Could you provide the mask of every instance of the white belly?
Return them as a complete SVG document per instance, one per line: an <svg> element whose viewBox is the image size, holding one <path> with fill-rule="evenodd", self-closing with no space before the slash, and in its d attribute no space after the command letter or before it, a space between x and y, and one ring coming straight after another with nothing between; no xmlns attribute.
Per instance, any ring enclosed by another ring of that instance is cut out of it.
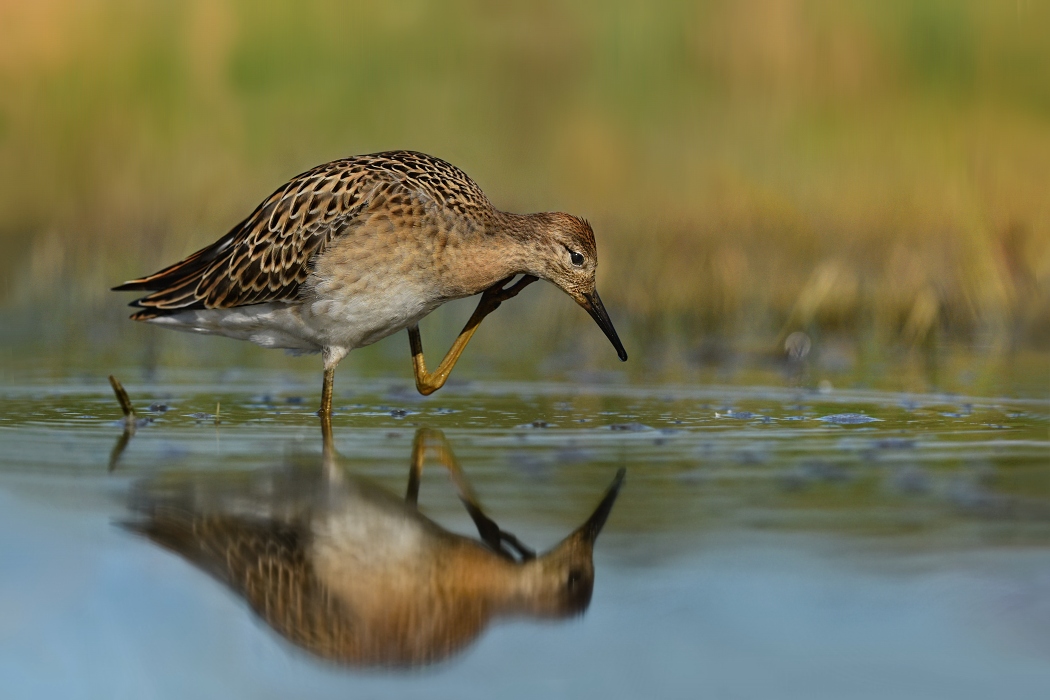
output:
<svg viewBox="0 0 1050 700"><path fill-rule="evenodd" d="M439 306L443 301L425 289L415 288L402 279L393 278L388 280L373 280L366 290L359 289L362 285L335 286L331 289L318 285L313 300L305 302L300 308L303 322L314 330L324 346L348 350L369 345L418 321Z"/></svg>
<svg viewBox="0 0 1050 700"><path fill-rule="evenodd" d="M267 303L226 309L189 310L148 320L154 324L176 330L206 334L214 334L253 342L264 347L280 348L296 352L316 352L322 350L316 332L304 324L299 305L280 303Z"/></svg>
<svg viewBox="0 0 1050 700"><path fill-rule="evenodd" d="M223 309L190 310L149 320L155 324L178 330L207 334L214 334L252 342L264 347L285 349L294 352L317 352L330 347L344 352L371 344L420 320L443 302L422 290L412 289L401 280L395 281L374 280L367 291L356 285L317 290L312 299L293 303L276 302Z"/></svg>

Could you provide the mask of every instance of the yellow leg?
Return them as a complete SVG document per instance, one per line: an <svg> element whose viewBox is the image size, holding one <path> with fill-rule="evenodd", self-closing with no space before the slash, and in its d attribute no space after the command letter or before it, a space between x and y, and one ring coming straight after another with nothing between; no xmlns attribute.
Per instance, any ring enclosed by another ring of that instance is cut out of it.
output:
<svg viewBox="0 0 1050 700"><path fill-rule="evenodd" d="M461 499L468 506L468 511L472 509L480 512L480 506L455 456L442 431L435 429L422 427L417 429L414 438L408 485L406 493L406 502L416 505L417 501L421 476L427 452L429 447L437 459L448 471Z"/></svg>
<svg viewBox="0 0 1050 700"><path fill-rule="evenodd" d="M485 291L477 307L435 371L431 373L427 372L418 325L408 327L417 390L424 395L429 395L443 386L470 339L484 318L499 307L502 302L518 294L523 288L538 278L526 274L514 285L504 290L504 286L513 278L505 279Z"/></svg>
<svg viewBox="0 0 1050 700"><path fill-rule="evenodd" d="M324 369L321 405L318 414L322 419L330 421L333 392L334 376L335 367Z"/></svg>
<svg viewBox="0 0 1050 700"><path fill-rule="evenodd" d="M325 368L322 391L321 406L317 413L320 419L322 434L322 462L323 468L330 479L337 479L339 472L334 445L331 416L331 409L335 367Z"/></svg>

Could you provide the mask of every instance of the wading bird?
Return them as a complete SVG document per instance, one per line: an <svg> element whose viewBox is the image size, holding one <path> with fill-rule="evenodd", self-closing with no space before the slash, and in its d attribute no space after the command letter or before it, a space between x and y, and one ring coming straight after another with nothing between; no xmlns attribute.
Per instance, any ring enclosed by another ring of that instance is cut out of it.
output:
<svg viewBox="0 0 1050 700"><path fill-rule="evenodd" d="M565 213L514 214L495 209L478 186L461 170L442 160L418 152L394 151L353 157L324 164L295 177L260 204L253 213L215 243L154 274L122 284L114 290L150 292L130 304L141 309L130 318L178 330L222 335L295 352L321 352L324 374L320 415L330 417L334 370L348 352L408 328L417 389L427 395L441 387L482 319L538 278L557 285L591 314L624 361L628 358L595 288L597 254L594 234L587 221ZM483 293L478 306L433 374L427 371L417 324L420 320L444 302Z"/></svg>
<svg viewBox="0 0 1050 700"><path fill-rule="evenodd" d="M594 583L593 547L623 484L624 470L620 470L590 518L547 553L537 556L484 515L442 434L422 428L416 435L406 497L402 498L334 467L332 457L325 457L323 469L289 468L232 475L206 474L160 477L135 487L131 506L136 517L125 526L191 562L227 585L268 625L292 643L324 659L353 666L412 667L443 660L473 642L494 619L505 617L563 618L584 613L590 602ZM416 510L420 473L428 446L449 469L463 502L481 534L482 542L449 532Z"/></svg>

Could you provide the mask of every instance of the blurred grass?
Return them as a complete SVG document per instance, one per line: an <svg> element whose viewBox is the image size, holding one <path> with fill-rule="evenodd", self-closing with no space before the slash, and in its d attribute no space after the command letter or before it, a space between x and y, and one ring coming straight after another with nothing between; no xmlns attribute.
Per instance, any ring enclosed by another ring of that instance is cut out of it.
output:
<svg viewBox="0 0 1050 700"><path fill-rule="evenodd" d="M693 348L717 336L773 351L794 330L908 350L956 341L999 354L1050 346L1050 6L1045 3L939 0L917 2L766 0L640 3L623 0L520 3L456 2L345 3L332 1L164 0L0 0L0 309L5 313L5 343L75 354L91 322L115 329L123 316L111 284L157 268L219 237L289 176L334 157L392 148L412 148L441 156L465 169L502 209L570 211L590 218L600 239L602 296L637 348L675 340ZM555 334L576 309L561 302L544 311Z"/></svg>

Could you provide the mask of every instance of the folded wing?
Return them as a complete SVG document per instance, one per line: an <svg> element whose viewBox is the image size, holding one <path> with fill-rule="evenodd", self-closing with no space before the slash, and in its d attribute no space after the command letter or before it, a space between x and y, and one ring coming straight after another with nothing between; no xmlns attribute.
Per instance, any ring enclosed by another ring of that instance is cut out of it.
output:
<svg viewBox="0 0 1050 700"><path fill-rule="evenodd" d="M218 309L270 302L294 301L308 277L312 258L324 252L334 239L353 231L369 210L383 205L393 211L419 206L445 208L458 212L490 206L478 186L460 170L443 161L417 152L399 151L350 158L325 164L299 175L266 199L252 214L215 243L154 274L116 286L115 291L141 291L150 293L130 304L143 309L131 317L140 321L192 309Z"/></svg>

